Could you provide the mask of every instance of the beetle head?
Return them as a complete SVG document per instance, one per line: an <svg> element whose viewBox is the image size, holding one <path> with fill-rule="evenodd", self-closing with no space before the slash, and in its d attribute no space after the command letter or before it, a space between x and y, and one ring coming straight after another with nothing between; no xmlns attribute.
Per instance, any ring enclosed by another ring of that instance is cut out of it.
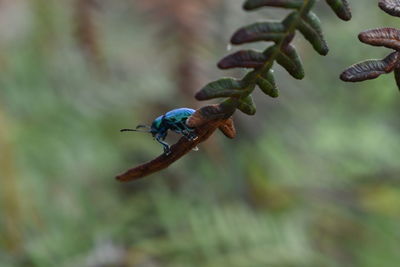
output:
<svg viewBox="0 0 400 267"><path fill-rule="evenodd" d="M162 120L163 120L163 116L159 116L159 117L155 119L152 123L150 129L151 134L152 132L152 134L154 138L156 134L160 132L161 128Z"/></svg>

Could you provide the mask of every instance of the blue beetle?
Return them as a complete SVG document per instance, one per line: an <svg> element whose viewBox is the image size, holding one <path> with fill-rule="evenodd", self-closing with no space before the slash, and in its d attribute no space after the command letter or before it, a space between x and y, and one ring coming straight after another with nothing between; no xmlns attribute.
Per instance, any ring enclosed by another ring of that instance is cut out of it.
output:
<svg viewBox="0 0 400 267"><path fill-rule="evenodd" d="M154 138L163 146L165 154L170 154L170 147L168 143L164 141L167 136L169 130L173 131L184 136L191 141L197 139L194 129L187 126L186 121L195 111L195 110L188 108L179 108L170 111L158 117L152 122L151 126L143 125L139 125L134 129L122 129L121 132L130 131L144 132L151 133ZM144 128L150 129L145 131L137 129Z"/></svg>

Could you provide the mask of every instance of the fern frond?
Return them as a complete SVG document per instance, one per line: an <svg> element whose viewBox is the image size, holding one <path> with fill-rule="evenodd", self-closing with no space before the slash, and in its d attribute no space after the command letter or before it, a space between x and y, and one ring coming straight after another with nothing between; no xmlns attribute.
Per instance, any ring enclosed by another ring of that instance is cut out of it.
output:
<svg viewBox="0 0 400 267"><path fill-rule="evenodd" d="M272 97L277 97L279 93L271 70L275 62L285 68L290 75L296 79L303 79L305 75L302 62L295 47L291 44L296 32L300 32L320 55L326 55L329 50L322 31L319 18L312 10L315 4L316 0L247 0L244 5L244 9L250 11L265 7L283 8L293 10L288 16L281 21L268 21L255 23L241 28L234 33L230 41L234 45L263 41L275 43L262 52L253 50L241 50L225 57L217 64L220 69L241 68L254 69L240 80L235 80L235 86L225 81L234 79L226 78L212 82L201 89L196 95L197 100L208 100L214 98L227 98L226 103L230 110L223 111L231 115L238 109L250 115L254 115L256 109L250 96L257 86L262 92ZM351 18L351 14L347 0L338 0L334 1L326 0L327 3L341 19L347 20Z"/></svg>
<svg viewBox="0 0 400 267"><path fill-rule="evenodd" d="M267 21L253 24L243 27L235 32L231 39L231 44L238 45L261 41L273 42L274 44L263 51L241 50L225 57L217 64L220 69L242 68L251 69L242 79L224 78L212 82L203 87L194 97L198 100L208 100L218 98L225 99L220 104L204 106L196 111L186 122L188 126L194 128L198 137L196 140L190 141L183 136L171 149L171 153L162 155L152 161L127 171L116 178L121 181L131 181L164 169L187 153L198 144L206 140L215 130L219 129L229 138L235 137L236 132L231 117L237 109L248 115L254 115L257 111L251 94L257 86L265 94L272 97L278 97L279 93L273 73L272 68L275 62L284 67L291 76L297 79L304 79L304 72L303 65L296 49L292 44L297 30L303 35L319 54L324 55L328 54L328 47L321 28L319 18L312 11L316 0L247 0L244 5L244 9L249 11L265 7L274 7L290 9L293 11L282 21ZM348 20L352 17L347 0L326 0L327 3L341 19ZM391 60L374 63L386 72Z"/></svg>
<svg viewBox="0 0 400 267"><path fill-rule="evenodd" d="M359 82L376 78L383 74L387 74L393 72L398 87L400 90L400 29L385 27L372 29L361 32L358 37L361 42L374 46L382 46L391 49L395 51L382 60L369 60L350 66L342 73L340 77L343 81L350 82ZM400 17L400 0L379 0L379 6L382 10L390 15Z"/></svg>

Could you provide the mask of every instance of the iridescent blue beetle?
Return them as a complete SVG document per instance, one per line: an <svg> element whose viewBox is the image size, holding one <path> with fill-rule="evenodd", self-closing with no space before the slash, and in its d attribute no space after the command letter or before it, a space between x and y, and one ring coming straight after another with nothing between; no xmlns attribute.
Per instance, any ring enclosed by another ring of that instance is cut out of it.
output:
<svg viewBox="0 0 400 267"><path fill-rule="evenodd" d="M175 109L168 112L167 113L156 118L150 126L144 125L139 125L134 129L122 129L121 132L130 131L142 132L151 133L158 142L163 145L165 155L166 154L170 154L170 148L169 144L164 141L167 136L169 130L173 131L184 136L191 141L197 139L194 129L187 126L186 121L195 111L195 110L187 108L178 108L180 109ZM137 130L141 128L146 128L149 130Z"/></svg>

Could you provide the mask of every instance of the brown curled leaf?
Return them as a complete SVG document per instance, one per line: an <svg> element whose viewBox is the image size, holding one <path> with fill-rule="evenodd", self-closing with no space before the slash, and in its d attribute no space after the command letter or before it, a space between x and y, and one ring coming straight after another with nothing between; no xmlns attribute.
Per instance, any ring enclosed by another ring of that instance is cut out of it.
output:
<svg viewBox="0 0 400 267"><path fill-rule="evenodd" d="M129 170L124 173L117 176L116 179L122 182L133 181L144 177L167 168L173 163L188 153L200 143L206 141L218 128L229 138L234 138L236 134L236 131L234 127L233 121L230 117L234 111L234 103L226 102L222 103L203 107L197 110L192 116L188 118L187 123L189 127L195 128L197 139L189 141L186 137L182 137L177 143L171 146L171 153L167 155L163 154L153 160L138 166Z"/></svg>
<svg viewBox="0 0 400 267"><path fill-rule="evenodd" d="M232 139L236 137L236 131L233 120L234 119L230 118L227 120L219 126L219 130L227 137L231 139Z"/></svg>
<svg viewBox="0 0 400 267"><path fill-rule="evenodd" d="M263 66L264 62L268 59L264 54L253 50L242 50L235 53L229 55L225 57L218 63L218 67L221 69L240 68L257 68Z"/></svg>
<svg viewBox="0 0 400 267"><path fill-rule="evenodd" d="M198 137L196 140L189 141L186 137L182 137L177 143L171 146L171 153L167 155L165 153L152 160L148 162L131 169L117 176L116 179L122 182L134 181L145 177L149 175L167 168L176 161L188 153L200 143L208 139L215 131L218 128L226 121L224 120L212 120L200 127L196 128L196 133Z"/></svg>
<svg viewBox="0 0 400 267"><path fill-rule="evenodd" d="M397 86L400 91L400 66L396 66L396 68L394 70L394 75Z"/></svg>
<svg viewBox="0 0 400 267"><path fill-rule="evenodd" d="M375 46L382 46L396 50L400 50L400 30L399 30L395 28L383 27L385 28L380 28L368 30L363 32L359 34L359 39L361 42Z"/></svg>
<svg viewBox="0 0 400 267"><path fill-rule="evenodd" d="M225 120L229 118L227 110L222 108L224 107L220 104L216 104L212 105L209 105L201 108L197 110L187 119L186 123L189 127L193 128L197 128L202 126L206 124L210 121L213 120Z"/></svg>
<svg viewBox="0 0 400 267"><path fill-rule="evenodd" d="M236 135L236 131L234 125L233 119L231 117L227 117L229 112L229 111L226 107L225 109L223 104L213 104L215 105L210 105L200 108L187 119L186 123L189 127L193 128L197 128L202 126L210 122L210 120L221 120L222 122L219 128L224 134L227 137L233 139Z"/></svg>
<svg viewBox="0 0 400 267"><path fill-rule="evenodd" d="M382 60L368 60L351 66L342 73L340 77L343 81L353 82L357 82L367 80L374 79L383 74L388 73L394 70L400 59L400 55L399 52L393 52Z"/></svg>
<svg viewBox="0 0 400 267"><path fill-rule="evenodd" d="M400 17L400 1L398 0L380 0L379 3L379 7L384 11L390 15Z"/></svg>

